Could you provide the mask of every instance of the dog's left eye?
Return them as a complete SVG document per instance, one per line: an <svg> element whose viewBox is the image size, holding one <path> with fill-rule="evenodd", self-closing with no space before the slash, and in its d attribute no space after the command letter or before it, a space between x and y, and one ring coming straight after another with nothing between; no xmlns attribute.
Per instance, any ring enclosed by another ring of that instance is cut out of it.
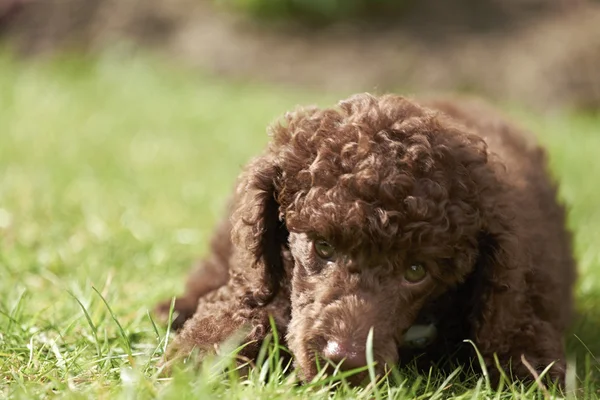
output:
<svg viewBox="0 0 600 400"><path fill-rule="evenodd" d="M416 283L421 281L425 278L427 274L427 270L422 264L418 263L414 263L407 268L404 274L405 280L411 283Z"/></svg>
<svg viewBox="0 0 600 400"><path fill-rule="evenodd" d="M327 242L323 240L317 240L313 242L314 252L321 258L327 260L333 258L335 254L335 249L332 245Z"/></svg>

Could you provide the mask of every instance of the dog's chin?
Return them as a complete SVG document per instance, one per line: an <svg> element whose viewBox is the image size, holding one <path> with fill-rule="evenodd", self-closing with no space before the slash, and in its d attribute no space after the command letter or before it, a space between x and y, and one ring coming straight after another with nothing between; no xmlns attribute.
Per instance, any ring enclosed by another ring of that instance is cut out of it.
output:
<svg viewBox="0 0 600 400"><path fill-rule="evenodd" d="M315 379L319 374L319 368L317 367L317 363L316 358L307 356L300 358L296 357L295 364L295 369L297 374L301 381L305 383L309 383Z"/></svg>
<svg viewBox="0 0 600 400"><path fill-rule="evenodd" d="M294 358L295 369L298 376L303 382L308 383L315 379L319 372L324 366L324 362L321 360L317 360L318 348L318 344L310 340L307 342L303 342L298 346L289 345Z"/></svg>

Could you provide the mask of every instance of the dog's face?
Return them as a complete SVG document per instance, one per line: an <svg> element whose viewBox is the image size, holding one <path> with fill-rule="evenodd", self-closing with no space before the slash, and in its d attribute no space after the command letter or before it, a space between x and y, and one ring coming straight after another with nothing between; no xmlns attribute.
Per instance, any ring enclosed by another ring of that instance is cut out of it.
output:
<svg viewBox="0 0 600 400"><path fill-rule="evenodd" d="M310 380L318 371L317 362L322 367L329 361L340 365L343 370L366 366L366 342L371 327L374 335L373 345L374 357L381 373L385 364L394 365L399 361L406 331L412 326L423 307L462 280L472 268L477 256L477 247L468 240L455 240L443 230L419 240L411 233L399 229L396 234L377 236L377 232L368 229L371 242L361 243L360 227L340 222L325 231L311 230L290 233L289 246L294 262L291 297L292 316L288 331L288 343L305 378ZM362 225L368 228L367 220L379 218L394 211L380 209L371 215L366 214ZM351 243L355 234L358 245ZM387 225L379 220L379 228ZM336 205L342 209L348 203ZM365 373L353 379L361 380ZM432 227L431 222L421 222ZM404 220L403 226L411 225Z"/></svg>
<svg viewBox="0 0 600 400"><path fill-rule="evenodd" d="M374 356L380 372L385 362L394 366L401 356L399 349L403 346L404 335L414 322L424 304L444 291L450 282L442 281L441 263L447 262L447 254L440 254L437 258L434 254L400 250L381 253L359 250L352 252L340 248L319 236L296 233L290 235L290 246L295 262L292 285L292 317L289 329L289 344L305 378L309 379L317 373L317 361L323 367L327 360L337 364L343 361L341 368L345 370L366 366L366 345L369 329L373 329L374 337L373 344Z"/></svg>
<svg viewBox="0 0 600 400"><path fill-rule="evenodd" d="M486 146L480 139L461 130L436 114L398 98L363 98L342 105L342 111L311 112L290 117L287 126L276 127L268 156L250 170L256 183L242 188L250 194L248 187L257 189L253 202L246 202L246 209L258 214L244 220L255 227L248 234L249 239L260 237L261 241L254 244L265 261L267 277L275 275L281 268L275 268L271 248L288 245L292 256L291 289L292 316L288 328L287 341L304 378L311 379L317 372L317 361L328 359L347 369L366 365L366 344L369 331L374 330L373 352L380 372L386 363L398 363L405 335L425 305L464 280L473 269L478 256L478 237L482 229L481 196L488 189L480 184L488 173ZM286 230L285 243L279 239L282 228Z"/></svg>
<svg viewBox="0 0 600 400"><path fill-rule="evenodd" d="M294 199L286 209L283 218L290 232L289 245L294 262L291 297L292 316L288 331L289 345L305 378L309 379L318 372L317 362L325 366L324 358L341 365L342 369L352 369L366 365L366 341L371 327L374 335L373 350L381 372L385 364L395 365L399 360L404 337L424 306L464 279L472 269L477 257L478 216L475 204L469 202L469 196L457 196L463 188L457 187L460 170L448 169L434 157L436 137L421 136L419 144L424 150L412 160L403 160L398 150L406 151L408 143L416 139L413 135L395 136L390 132L371 139L369 150L359 155L359 149L346 153L356 158L344 168L337 162L344 154L335 154L325 140L318 145L312 162L296 174L288 174L281 191ZM310 172L310 182L302 177Z"/></svg>

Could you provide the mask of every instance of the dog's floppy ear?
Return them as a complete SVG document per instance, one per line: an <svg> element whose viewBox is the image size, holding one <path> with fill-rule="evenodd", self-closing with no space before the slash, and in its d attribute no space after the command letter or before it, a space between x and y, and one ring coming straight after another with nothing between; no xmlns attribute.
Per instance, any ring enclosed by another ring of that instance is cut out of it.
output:
<svg viewBox="0 0 600 400"><path fill-rule="evenodd" d="M234 213L233 237L234 243L250 253L255 265L251 266L258 269L260 276L260 283L249 300L258 306L267 304L273 299L286 279L282 250L287 246L289 234L285 225L280 216L280 205L278 201L278 183L281 177L281 170L272 157L268 154L254 160L248 167L242 176L237 189L237 207Z"/></svg>
<svg viewBox="0 0 600 400"><path fill-rule="evenodd" d="M526 251L521 248L511 223L501 216L482 231L479 238L479 254L475 272L477 276L473 302L474 308L472 316L473 326L473 334L479 349L482 353L504 355L509 351L514 334L519 330L524 320L531 315L526 298L526 273L529 269L529 262Z"/></svg>

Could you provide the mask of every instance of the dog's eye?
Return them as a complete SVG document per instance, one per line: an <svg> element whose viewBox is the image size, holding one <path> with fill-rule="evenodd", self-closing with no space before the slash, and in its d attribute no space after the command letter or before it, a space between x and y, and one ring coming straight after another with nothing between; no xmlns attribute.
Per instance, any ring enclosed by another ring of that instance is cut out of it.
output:
<svg viewBox="0 0 600 400"><path fill-rule="evenodd" d="M407 268L404 274L404 278L411 283L416 283L422 281L426 277L427 273L426 269L423 265L418 263L414 263Z"/></svg>
<svg viewBox="0 0 600 400"><path fill-rule="evenodd" d="M331 259L335 255L335 251L334 247L327 242L323 240L317 240L313 242L314 249L316 254L321 258L326 259Z"/></svg>

